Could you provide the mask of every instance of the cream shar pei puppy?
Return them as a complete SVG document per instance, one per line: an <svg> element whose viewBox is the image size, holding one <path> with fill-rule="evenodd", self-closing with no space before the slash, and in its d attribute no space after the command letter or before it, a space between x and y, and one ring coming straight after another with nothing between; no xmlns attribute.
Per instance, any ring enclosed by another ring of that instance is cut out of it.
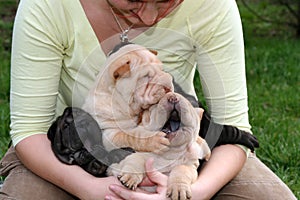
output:
<svg viewBox="0 0 300 200"><path fill-rule="evenodd" d="M110 151L117 148L130 147L138 151L143 151L150 152L164 150L168 149L169 141L166 137L166 133L158 130L154 131L147 130L140 125L142 113L152 105L157 104L162 97L167 93L173 90L172 77L167 73L162 70L162 64L154 54L145 48L138 45L130 44L121 48L115 53L110 56L105 64L106 68L98 75L95 85L90 92L83 107L83 109L92 115L97 121L103 132L103 144L106 150Z"/></svg>
<svg viewBox="0 0 300 200"><path fill-rule="evenodd" d="M168 195L173 199L187 199L191 198L191 192L190 185L197 179L197 167L200 165L198 159L208 159L210 155L210 150L206 142L198 136L201 116L204 110L195 108L182 96L174 92L171 75L163 71L161 62L154 53L145 48L138 45L130 44L121 48L115 53L110 56L105 64L106 68L99 75L95 85L90 92L84 105L83 109L88 112L95 118L102 130L104 147L109 151L117 148L128 147L132 148L137 152L129 156L119 163L111 165L108 171L109 175L116 175L124 185L131 189L135 189L142 180L145 174L144 164L146 159L150 157L155 157L154 167L164 173L170 173L168 188Z"/></svg>
<svg viewBox="0 0 300 200"><path fill-rule="evenodd" d="M147 159L154 158L154 167L161 172L169 174L168 183L167 196L174 200L174 199L178 199L182 200L191 198L191 184L196 180L198 175L197 170L199 163L199 159L203 159L208 160L210 156L210 150L205 140L198 136L200 125L200 121L203 111L201 108L194 108L188 100L178 93L169 92L160 100L158 104L153 105L147 110L143 112L142 122L141 122L145 129L152 131L162 130L167 133L167 137L170 142L169 149L166 151L160 154L149 152L137 152L128 156L119 163L112 164L108 169L108 175L114 175L118 177L122 184L131 189L135 189L145 176L145 163Z"/></svg>

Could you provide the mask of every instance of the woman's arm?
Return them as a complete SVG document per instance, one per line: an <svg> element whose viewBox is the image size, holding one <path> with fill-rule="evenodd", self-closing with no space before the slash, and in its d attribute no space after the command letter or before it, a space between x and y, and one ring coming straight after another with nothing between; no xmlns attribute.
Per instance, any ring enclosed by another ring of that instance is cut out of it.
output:
<svg viewBox="0 0 300 200"><path fill-rule="evenodd" d="M235 145L224 145L217 147L213 150L212 155L210 159L203 168L200 172L198 179L192 186L193 196L197 197L197 199L210 199L215 194L226 184L235 177L242 168L247 158L244 150L239 147Z"/></svg>
<svg viewBox="0 0 300 200"><path fill-rule="evenodd" d="M17 144L15 148L18 156L22 163L34 173L41 177L62 188L72 194L84 200L100 199L104 199L104 196L109 193L108 186L111 184L116 184L120 185L119 181L114 177L101 178L97 178L89 174L79 167L74 165L67 165L62 163L56 158L51 149L50 142L47 138L47 134L39 134L28 137Z"/></svg>

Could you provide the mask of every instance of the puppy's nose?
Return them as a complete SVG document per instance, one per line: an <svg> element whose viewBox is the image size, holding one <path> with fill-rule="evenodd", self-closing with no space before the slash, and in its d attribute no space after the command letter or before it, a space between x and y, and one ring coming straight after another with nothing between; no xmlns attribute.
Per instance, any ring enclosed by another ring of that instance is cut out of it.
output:
<svg viewBox="0 0 300 200"><path fill-rule="evenodd" d="M168 98L168 102L174 104L178 103L179 101L180 100L176 97L175 93L174 95L172 95Z"/></svg>

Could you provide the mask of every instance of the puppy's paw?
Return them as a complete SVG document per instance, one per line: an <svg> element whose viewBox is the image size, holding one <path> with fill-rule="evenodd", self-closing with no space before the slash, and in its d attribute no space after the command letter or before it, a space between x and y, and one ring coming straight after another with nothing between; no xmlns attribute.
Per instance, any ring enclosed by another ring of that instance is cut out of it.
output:
<svg viewBox="0 0 300 200"><path fill-rule="evenodd" d="M167 193L167 197L171 198L173 200L187 200L191 199L192 194L190 185L185 183L173 182L168 185Z"/></svg>
<svg viewBox="0 0 300 200"><path fill-rule="evenodd" d="M117 176L117 177L122 184L129 189L134 190L137 188L138 184L142 183L143 175L139 173L122 173L122 175Z"/></svg>
<svg viewBox="0 0 300 200"><path fill-rule="evenodd" d="M241 141L241 143L248 147L251 151L252 152L256 151L255 150L255 148L259 148L259 143L257 138L253 135L247 132L244 132L244 134L242 134Z"/></svg>
<svg viewBox="0 0 300 200"><path fill-rule="evenodd" d="M162 132L160 132L155 135L149 138L148 137L148 141L146 145L149 147L149 151L156 153L159 153L157 154L167 151L169 148L170 142L166 137L166 133Z"/></svg>

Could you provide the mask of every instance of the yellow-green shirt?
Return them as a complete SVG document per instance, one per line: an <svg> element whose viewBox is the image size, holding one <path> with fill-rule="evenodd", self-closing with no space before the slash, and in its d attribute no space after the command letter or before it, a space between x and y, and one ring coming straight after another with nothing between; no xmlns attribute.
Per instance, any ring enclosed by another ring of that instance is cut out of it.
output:
<svg viewBox="0 0 300 200"><path fill-rule="evenodd" d="M66 106L82 106L88 91L102 67L106 57L86 16L79 0L21 0L15 22L13 35L11 73L11 135L14 145L30 135L39 134L45 134L56 116L60 115ZM216 0L185 0L179 7L155 25L131 40L133 42L154 49L158 50L158 55L164 64L164 69L172 74L175 80L188 93L194 95L193 78L196 68L200 74L202 87L212 119L217 123L233 125L250 132L250 126L248 120L247 94L245 72L243 39L241 23L235 0L220 1Z"/></svg>

